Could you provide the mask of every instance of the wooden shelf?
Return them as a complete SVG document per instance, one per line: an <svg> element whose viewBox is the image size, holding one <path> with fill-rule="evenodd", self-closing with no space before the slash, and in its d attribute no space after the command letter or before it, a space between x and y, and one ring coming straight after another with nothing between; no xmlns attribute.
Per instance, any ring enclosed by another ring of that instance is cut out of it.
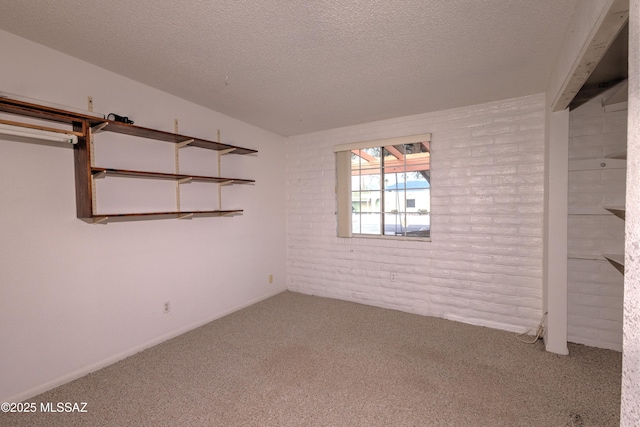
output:
<svg viewBox="0 0 640 427"><path fill-rule="evenodd" d="M101 175L109 175L126 177L155 179L181 181L194 181L209 182L227 184L245 184L254 183L254 180L206 176L204 176L181 174L175 174L155 172L138 171L96 167L92 167L91 172L94 177L97 177Z"/></svg>
<svg viewBox="0 0 640 427"><path fill-rule="evenodd" d="M155 212L131 213L97 214L89 218L89 222L96 223L100 223L118 221L129 221L155 219L166 219L170 218L183 219L187 219L195 217L209 217L232 216L237 214L241 214L244 210L209 210L205 211Z"/></svg>
<svg viewBox="0 0 640 427"><path fill-rule="evenodd" d="M250 149L231 145L209 140L187 136L138 126L110 120L99 120L95 119L90 122L92 127L100 127L102 131L107 131L132 136L150 139L178 144L189 141L188 147L190 146L219 151L231 150L229 152L233 154L254 154L258 151Z"/></svg>
<svg viewBox="0 0 640 427"><path fill-rule="evenodd" d="M104 115L63 110L59 108L22 101L0 94L0 111L9 114L71 125L72 130L68 132L76 136L78 141L74 146L74 161L76 188L76 212L77 218L93 223L98 223L121 220L203 217L210 216L224 216L242 214L243 210L212 210L183 212L180 208L179 185L176 189L176 212L168 212L99 214L95 213L95 188L93 179L103 175L166 180L172 180L180 183L192 181L208 182L222 184L252 184L255 180L195 175L141 171L93 167L94 162L92 150L92 133L107 131L125 135L162 141L176 144L176 172L179 164L178 152L181 148L189 146L218 151L218 167L220 163L220 156L227 154L256 154L257 150L250 149L209 140L157 130L105 119ZM59 132L54 128L3 120L3 124L16 125L50 131ZM221 205L220 190L218 188L219 205Z"/></svg>
<svg viewBox="0 0 640 427"><path fill-rule="evenodd" d="M38 119L70 124L95 121L97 120L104 121L98 117L100 115L91 115L78 113L40 105L12 99L5 97L0 97L0 112L1 112Z"/></svg>
<svg viewBox="0 0 640 427"><path fill-rule="evenodd" d="M603 255L618 271L624 275L624 255L622 254L603 254Z"/></svg>

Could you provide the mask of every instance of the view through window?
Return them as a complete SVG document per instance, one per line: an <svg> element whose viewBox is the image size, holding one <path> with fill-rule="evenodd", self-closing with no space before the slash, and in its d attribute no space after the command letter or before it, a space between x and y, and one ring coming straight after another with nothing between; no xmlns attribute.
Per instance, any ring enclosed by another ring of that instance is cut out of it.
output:
<svg viewBox="0 0 640 427"><path fill-rule="evenodd" d="M353 234L417 237L430 237L430 143L426 141L411 143L379 146L368 148L358 148L350 150L351 158L351 229Z"/></svg>

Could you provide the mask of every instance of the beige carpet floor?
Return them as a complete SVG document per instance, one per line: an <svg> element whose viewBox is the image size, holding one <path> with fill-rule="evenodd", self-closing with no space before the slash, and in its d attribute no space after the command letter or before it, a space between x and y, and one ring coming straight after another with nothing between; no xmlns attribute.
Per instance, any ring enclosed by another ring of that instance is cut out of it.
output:
<svg viewBox="0 0 640 427"><path fill-rule="evenodd" d="M0 414L1 426L600 426L617 426L619 421L621 353L571 344L569 357L546 353L541 342L531 345L519 342L512 333L341 301L285 292L128 358L113 365L28 400L40 407L40 402L87 402L86 413Z"/></svg>

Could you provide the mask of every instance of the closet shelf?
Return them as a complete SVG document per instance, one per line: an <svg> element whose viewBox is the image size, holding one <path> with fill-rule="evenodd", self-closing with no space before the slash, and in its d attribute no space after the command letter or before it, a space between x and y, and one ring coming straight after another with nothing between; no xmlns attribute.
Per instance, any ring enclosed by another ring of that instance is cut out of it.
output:
<svg viewBox="0 0 640 427"><path fill-rule="evenodd" d="M591 260L600 261L604 262L603 257L599 255L594 254L578 253L568 253L567 259L582 260Z"/></svg>
<svg viewBox="0 0 640 427"><path fill-rule="evenodd" d="M603 255L618 271L624 275L624 254L603 254Z"/></svg>
<svg viewBox="0 0 640 427"><path fill-rule="evenodd" d="M570 206L568 210L568 215L611 215L604 207L594 207L574 206Z"/></svg>
<svg viewBox="0 0 640 427"><path fill-rule="evenodd" d="M603 206L603 208L607 210L616 216L624 220L625 220L625 206Z"/></svg>
<svg viewBox="0 0 640 427"><path fill-rule="evenodd" d="M626 160L627 158L627 150L623 150L625 151L616 152L606 156L606 158L615 159L619 159Z"/></svg>
<svg viewBox="0 0 640 427"><path fill-rule="evenodd" d="M96 167L91 167L91 173L95 178L106 175L121 176L125 177L142 178L182 181L195 181L210 182L226 184L244 184L255 183L255 180L217 177L182 174L175 174L155 172L138 171Z"/></svg>

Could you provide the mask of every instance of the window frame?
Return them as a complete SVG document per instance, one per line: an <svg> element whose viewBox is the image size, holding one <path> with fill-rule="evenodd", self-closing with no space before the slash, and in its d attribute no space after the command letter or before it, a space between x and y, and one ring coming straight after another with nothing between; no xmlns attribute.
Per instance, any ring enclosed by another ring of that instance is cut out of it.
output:
<svg viewBox="0 0 640 427"><path fill-rule="evenodd" d="M336 157L337 234L337 236L347 238L355 237L374 238L420 241L431 241L431 233L427 236L384 235L384 228L380 229L380 234L365 234L353 233L352 226L352 165L351 156L352 150L358 150L381 147L381 154L385 147L408 144L427 143L431 154L431 133L415 135L384 139L343 144L332 147ZM431 212L429 208L429 227L431 232ZM384 177L384 172L381 161L380 174ZM379 214L385 216L384 207ZM381 188L381 193L385 192L384 188ZM405 183L405 198L407 188ZM429 181L429 190L431 185Z"/></svg>

